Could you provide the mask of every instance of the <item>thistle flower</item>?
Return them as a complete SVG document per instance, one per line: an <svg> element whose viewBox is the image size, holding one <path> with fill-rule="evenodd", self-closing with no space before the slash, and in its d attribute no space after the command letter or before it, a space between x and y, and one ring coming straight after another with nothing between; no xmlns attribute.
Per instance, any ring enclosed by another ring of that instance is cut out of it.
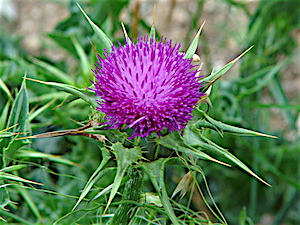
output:
<svg viewBox="0 0 300 225"><path fill-rule="evenodd" d="M107 116L107 124L112 125L109 127L119 129L123 127L134 129L133 137L137 136L144 137L148 136L152 131L160 133L163 129L167 128L171 131L180 131L192 117L191 113L198 100L203 95L199 90L201 86L196 76L197 72L189 59L184 59L184 54L179 52L180 44L172 45L172 41L165 40L160 41L152 39L149 41L147 36L139 37L137 43L128 42L123 46L113 46L110 54L105 50L104 59L97 55L98 60L93 71L96 79L94 83L95 87L94 92L101 97L97 110L104 112Z"/></svg>

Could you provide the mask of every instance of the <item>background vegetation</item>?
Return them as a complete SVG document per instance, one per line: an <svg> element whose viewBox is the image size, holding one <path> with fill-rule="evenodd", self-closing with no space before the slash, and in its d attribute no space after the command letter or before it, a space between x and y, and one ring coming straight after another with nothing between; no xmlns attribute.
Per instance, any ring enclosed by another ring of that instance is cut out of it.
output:
<svg viewBox="0 0 300 225"><path fill-rule="evenodd" d="M278 136L278 140L253 137L241 137L225 134L223 138L216 132L209 133L209 138L228 149L274 187L269 188L237 168L229 168L207 161L199 160L213 197L229 224L300 224L299 182L300 176L299 149L299 112L300 108L299 93L300 80L299 71L299 43L300 21L299 17L300 5L297 0L241 1L224 0L216 1L199 1L170 0L160 1L91 0L87 1L27 1L31 4L23 11L21 10L25 3L21 1L11 1L15 7L10 14L2 10L0 44L0 147L2 154L10 159L11 149L19 149L11 160L2 160L0 174L0 191L1 203L0 216L6 220L8 224L52 224L56 221L60 224L102 224L101 213L98 204L108 201L103 196L89 203L85 201L74 213L70 213L87 181L98 167L102 157L98 142L88 137L70 136L36 139L29 141L15 141L10 145L12 138L5 129L14 125L16 121L26 121L23 127L15 127L7 131L35 134L78 127L75 121L87 121L92 111L82 100L73 101L69 94L46 85L28 80L23 82L24 77L45 81L59 82L85 88L91 85L92 74L90 70L94 65L95 55L88 38L95 44L96 50L104 47L99 43L94 41L96 37L75 2L79 2L92 19L115 43L125 41L119 21L123 21L130 37L136 38L138 34L148 33L152 24L153 7L156 3L157 12L155 23L158 34L183 43L182 50L186 50L202 22L206 21L197 51L203 63L202 75L208 75L212 69L218 69L250 46L254 46L229 73L215 83L210 98L213 105L209 112L212 117L235 126L243 127ZM169 166L166 170L166 183L171 194L186 171L176 166ZM190 208L197 211L205 212L211 220L215 220L203 202L199 192L194 191L192 199L186 197L179 201L190 202ZM96 182L84 200L90 200L113 181L112 176L106 176ZM28 114L27 118L15 118L16 113L16 109ZM209 201L203 178L198 177L199 183L203 188L204 194ZM53 9L52 13L41 13ZM32 29L33 24L38 24L36 28ZM152 224L160 224L160 220ZM43 184L42 190L38 183Z"/></svg>

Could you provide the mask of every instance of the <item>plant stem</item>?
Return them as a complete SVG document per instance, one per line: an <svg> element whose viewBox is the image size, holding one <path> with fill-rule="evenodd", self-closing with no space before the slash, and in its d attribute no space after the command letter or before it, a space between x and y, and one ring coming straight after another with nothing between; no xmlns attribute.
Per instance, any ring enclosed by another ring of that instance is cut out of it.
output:
<svg viewBox="0 0 300 225"><path fill-rule="evenodd" d="M129 173L130 179L126 182L125 186L122 200L131 200L135 201L139 199L140 197L141 189L142 185L143 173L142 171L136 168L130 168ZM115 213L115 214L110 223L112 225L116 224L121 225L127 225L131 222L130 221L134 215L136 210L136 208L134 208L134 204L126 203L124 203L119 206Z"/></svg>

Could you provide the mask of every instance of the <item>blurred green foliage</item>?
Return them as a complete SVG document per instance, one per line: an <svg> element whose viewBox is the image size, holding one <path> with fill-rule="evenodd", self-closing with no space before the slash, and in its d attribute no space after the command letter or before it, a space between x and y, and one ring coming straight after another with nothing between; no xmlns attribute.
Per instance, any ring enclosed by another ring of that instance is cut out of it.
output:
<svg viewBox="0 0 300 225"><path fill-rule="evenodd" d="M58 62L43 54L34 57L26 53L20 44L20 37L2 32L0 38L0 132L0 144L4 161L1 160L0 183L1 217L6 219L8 224L51 224L55 221L59 224L105 224L106 218L100 218L107 199L102 196L88 203L86 202L93 198L113 181L112 171L105 172L93 181L93 187L76 210L72 211L81 192L105 156L98 148L104 145L88 137L65 136L52 138L33 139L31 144L24 140L16 140L12 132L21 132L28 131L33 134L72 128L79 126L73 121L87 121L93 111L85 101L52 86L28 80L24 82L23 77L49 82L60 82L78 87L89 97L93 98L85 88L91 85L92 76L90 70L95 62L95 54L87 37L94 43L97 50L101 50L103 46L96 41L97 37L75 3L80 2L90 17L108 36L115 44L119 41L123 44L124 38L117 37L121 29L119 18L120 12L128 7L130 1L121 0L115 1L106 0L100 1L69 1L68 8L70 15L66 20L60 22L48 36L57 43L60 48L67 50L68 54L77 63ZM206 137L227 148L273 186L269 188L241 171L202 160L197 161L206 175L197 178L209 205L216 211L205 186L207 182L214 200L230 224L256 224L269 214L275 224L300 224L299 191L300 187L299 138L296 121L299 116L299 99L292 99L292 105L283 88L284 76L299 57L299 48L293 32L299 32L300 24L299 17L300 5L298 1L260 0L253 13L249 11L246 1L222 0L229 8L242 11L249 21L247 33L242 41L241 52L254 44L253 49L242 58L238 77L229 80L221 79L215 83L210 98L213 104L209 112L212 117L224 122L279 136L277 141L264 138L242 137L225 134L221 137L218 132L205 131ZM173 161L165 169L165 175L167 190L174 190L179 181L188 172ZM201 193L194 191L194 197L187 196L173 203L181 210L189 212L188 208L180 208L188 202L192 210L204 212L214 220L200 198ZM182 43L189 43L190 37L198 28L199 16L203 13L205 1L195 1L197 6L196 14L190 14L192 26ZM286 130L274 130L272 125L274 118L270 116L270 110L275 108L279 111L286 125ZM153 195L152 212L156 212L150 224L164 224L154 218L165 215ZM130 15L132 20L139 19L140 29L150 30L151 25L133 11ZM205 45L207 37L204 30L200 40L200 48L210 51ZM129 24L124 24L129 35L136 33L137 28ZM3 130L15 124L16 120L22 125L4 132ZM274 104L265 104L264 97L270 97ZM208 60L206 64L210 70L214 63ZM114 165L114 160L108 159L108 165ZM13 155L7 155L10 149L14 149ZM113 202L112 207L117 207L119 202ZM222 32L226 32L226 20ZM148 190L156 190L149 184ZM121 186L128 181L123 179ZM145 213L149 212L141 206ZM15 117L22 114L22 118Z"/></svg>

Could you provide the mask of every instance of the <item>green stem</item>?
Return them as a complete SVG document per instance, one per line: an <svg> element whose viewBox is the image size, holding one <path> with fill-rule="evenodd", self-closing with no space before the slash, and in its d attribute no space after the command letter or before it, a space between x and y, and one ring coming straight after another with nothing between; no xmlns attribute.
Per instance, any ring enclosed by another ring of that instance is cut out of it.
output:
<svg viewBox="0 0 300 225"><path fill-rule="evenodd" d="M123 194L123 196L122 200L128 200L137 201L140 197L143 175L142 171L136 168L134 168L129 170L129 173L130 179L126 182ZM120 205L116 211L115 214L110 223L112 225L116 224L121 225L128 225L130 222L135 213L136 209L133 204L129 203L124 203Z"/></svg>

